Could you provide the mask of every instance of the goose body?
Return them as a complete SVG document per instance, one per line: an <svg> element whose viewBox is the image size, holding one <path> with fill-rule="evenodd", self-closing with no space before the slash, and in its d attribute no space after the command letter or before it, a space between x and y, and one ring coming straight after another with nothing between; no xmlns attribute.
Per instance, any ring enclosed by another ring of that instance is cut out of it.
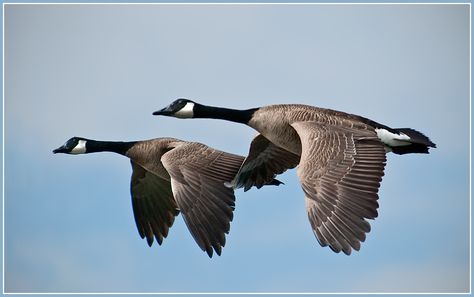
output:
<svg viewBox="0 0 474 297"><path fill-rule="evenodd" d="M186 118L209 118L226 120L240 123L250 126L259 132L250 145L249 153L233 181L234 188L244 187L246 191L253 185L261 186L285 170L298 166L297 172L305 197L307 212L313 230L319 243L323 246L328 246L334 251L350 254L352 250L360 250L360 242L365 241L365 234L370 231L370 226L366 219L374 219L378 214L378 192L384 171L386 160L386 152L393 152L397 154L416 153L428 153L429 147L437 147L424 134L409 128L400 128L394 129L360 116L333 110L298 104L273 105L244 110L237 110L203 105L187 99L179 99L153 114Z"/></svg>
<svg viewBox="0 0 474 297"><path fill-rule="evenodd" d="M219 256L225 243L225 235L229 232L235 204L234 190L224 185L234 178L242 164L244 157L217 150L200 143L184 141L172 138L160 138L142 141L124 142L99 141L78 137L72 137L64 145L53 151L54 153L81 154L107 151L117 153L130 158L132 167L131 188L132 204L135 220L139 234L142 238L146 238L148 245L152 245L154 238L161 245L174 221L175 217L181 212L188 228L199 247L211 257L214 250ZM270 184L278 185L280 182L273 180Z"/></svg>
<svg viewBox="0 0 474 297"><path fill-rule="evenodd" d="M329 127L349 127L358 131L367 130L374 131L379 139L384 145L387 152L393 152L397 154L416 153L428 153L428 147L436 147L428 138L419 132L408 128L394 129L363 117L338 111L299 104L283 104L262 107L256 110L248 122L248 125L258 131L273 143L285 148L290 151L296 154L301 154L300 137L292 125L299 122L312 122Z"/></svg>

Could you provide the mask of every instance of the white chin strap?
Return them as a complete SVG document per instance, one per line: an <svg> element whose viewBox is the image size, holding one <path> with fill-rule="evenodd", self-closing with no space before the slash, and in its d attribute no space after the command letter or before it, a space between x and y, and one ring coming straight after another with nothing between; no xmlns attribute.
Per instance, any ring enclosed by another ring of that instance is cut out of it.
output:
<svg viewBox="0 0 474 297"><path fill-rule="evenodd" d="M194 107L194 103L190 102L188 102L185 106L175 113L174 114L175 117L180 118L192 118L194 113L193 112Z"/></svg>
<svg viewBox="0 0 474 297"><path fill-rule="evenodd" d="M86 152L86 141L84 140L79 140L78 144L72 149L70 153L73 154L82 154Z"/></svg>

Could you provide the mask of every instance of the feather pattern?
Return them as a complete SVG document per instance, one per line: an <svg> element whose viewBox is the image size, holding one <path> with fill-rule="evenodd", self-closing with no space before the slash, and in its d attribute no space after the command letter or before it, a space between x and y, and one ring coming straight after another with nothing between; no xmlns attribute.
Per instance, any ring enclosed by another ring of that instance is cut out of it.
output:
<svg viewBox="0 0 474 297"><path fill-rule="evenodd" d="M333 251L338 252L342 251L349 255L352 249L360 250L360 242L365 241L365 233L370 232L370 224L365 220L377 217L378 199L378 190L383 175L386 159L384 145L377 137L374 131L355 129L351 127L337 126L330 126L314 122L297 122L292 124L300 137L302 145L302 152L301 161L297 171L306 199L306 206L309 220L317 239L322 246L329 246Z"/></svg>
<svg viewBox="0 0 474 297"><path fill-rule="evenodd" d="M225 243L225 235L229 232L235 206L235 197L232 189L224 186L234 178L244 160L243 157L219 151L198 143L186 143L188 144L179 146L163 155L162 162L171 177L171 185L177 203L187 226L195 240L202 250L212 257L214 250L219 256ZM186 159L182 158L183 155L189 156Z"/></svg>

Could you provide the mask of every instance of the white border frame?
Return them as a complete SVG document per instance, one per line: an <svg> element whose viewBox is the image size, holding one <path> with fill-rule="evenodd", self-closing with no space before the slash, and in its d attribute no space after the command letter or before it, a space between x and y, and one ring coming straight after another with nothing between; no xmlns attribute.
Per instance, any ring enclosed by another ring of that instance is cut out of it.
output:
<svg viewBox="0 0 474 297"><path fill-rule="evenodd" d="M311 2L283 3L264 2L250 3L241 2L219 3L208 2L198 3L147 2L129 3L111 2L83 3L79 2L65 3L43 2L45 3L23 2L8 2L2 4L2 294L7 295L95 295L209 295L319 295L429 295L464 295L471 294L472 290L472 90L471 86L472 82L472 41L471 2L415 2L411 3L403 2L383 2L379 3L373 2L338 2L334 3L328 2L315 3ZM240 293L234 292L144 292L140 293L126 292L92 292L86 293L64 292L43 292L39 293L31 292L6 292L5 289L5 182L5 6L8 5L212 5L216 5L469 5L469 99L469 181L469 278L469 292L454 293L420 292L325 292L244 292Z"/></svg>

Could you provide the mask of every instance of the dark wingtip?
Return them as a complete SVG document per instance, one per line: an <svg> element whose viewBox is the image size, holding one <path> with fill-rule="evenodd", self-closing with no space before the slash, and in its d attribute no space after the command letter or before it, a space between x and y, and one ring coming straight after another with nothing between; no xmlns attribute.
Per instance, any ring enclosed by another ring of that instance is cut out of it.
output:
<svg viewBox="0 0 474 297"><path fill-rule="evenodd" d="M244 186L244 192L246 192L252 188L252 186L254 186L258 189L263 188L261 187L270 185L277 186L278 186L282 184L284 185L284 183L276 179L273 179L273 180L264 184L257 184L251 185L253 184L248 184Z"/></svg>
<svg viewBox="0 0 474 297"><path fill-rule="evenodd" d="M276 179L274 179L269 183L267 184L270 185L278 186L282 184L284 185L284 183Z"/></svg>
<svg viewBox="0 0 474 297"><path fill-rule="evenodd" d="M158 245L162 245L163 241L163 237L159 236L161 237L156 237L155 235L156 240L158 244Z"/></svg>
<svg viewBox="0 0 474 297"><path fill-rule="evenodd" d="M153 243L153 237L147 237L147 243L149 247L151 247Z"/></svg>

